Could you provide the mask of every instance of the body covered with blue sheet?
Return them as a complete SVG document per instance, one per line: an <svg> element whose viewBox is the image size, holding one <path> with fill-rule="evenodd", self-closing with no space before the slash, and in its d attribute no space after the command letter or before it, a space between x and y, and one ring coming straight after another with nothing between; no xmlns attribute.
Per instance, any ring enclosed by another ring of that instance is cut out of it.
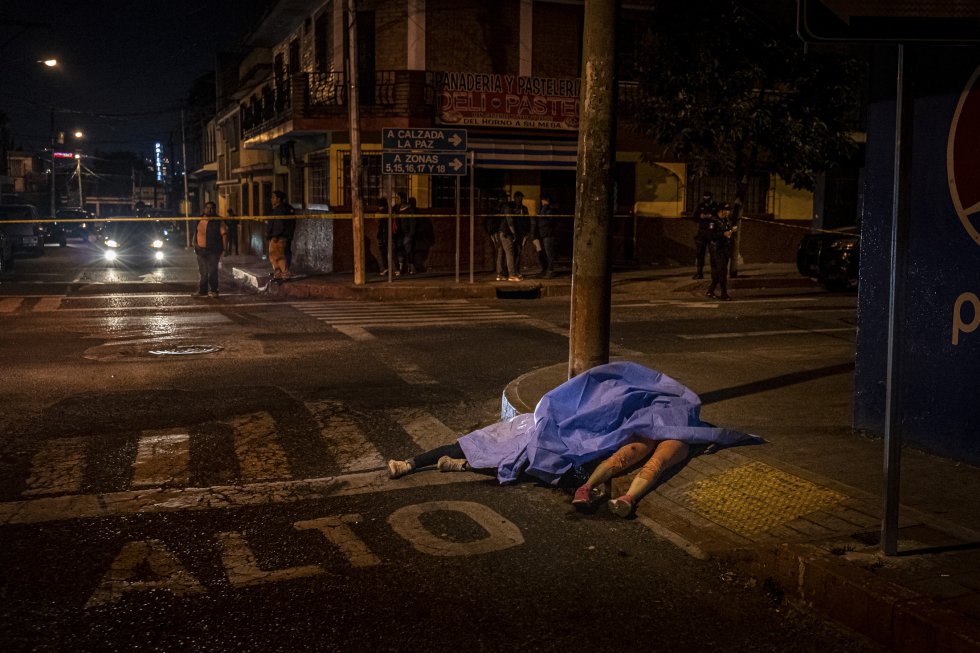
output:
<svg viewBox="0 0 980 653"><path fill-rule="evenodd" d="M496 468L500 483L514 482L523 473L549 484L556 485L562 475L574 468L609 456L634 437L656 440L678 440L691 444L709 444L728 445L757 437L735 430L715 427L700 420L701 401L697 394L667 375L631 362L614 362L595 367L571 379L544 395L533 412L502 421L463 436L458 440L472 469Z"/></svg>

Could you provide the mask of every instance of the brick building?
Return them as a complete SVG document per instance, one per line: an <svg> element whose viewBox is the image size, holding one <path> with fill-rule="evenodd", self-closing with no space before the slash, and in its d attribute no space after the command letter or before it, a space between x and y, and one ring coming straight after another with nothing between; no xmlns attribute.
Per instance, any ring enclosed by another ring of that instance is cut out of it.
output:
<svg viewBox="0 0 980 653"><path fill-rule="evenodd" d="M382 128L465 127L474 159L473 200L478 215L475 232L477 270L490 268L491 249L482 229L483 217L503 197L521 191L532 214L543 192L556 198L562 214L573 212L584 3L565 0L360 0L356 1L358 95L363 171L360 188L366 212L372 212L390 188L416 198L420 210L433 215L437 241L429 261L435 268L449 268L455 256L457 191L455 177L432 175L382 175ZM268 215L272 191L285 190L295 208L314 215L350 213L350 137L347 98L348 21L346 0L281 0L272 7L248 39L248 51L237 57L219 55L213 161L201 165L202 182L212 169L217 176L199 195L199 202L217 198L222 214L230 209L243 216ZM629 130L630 79L620 76L620 124L617 160L617 217L613 225L613 259L686 258L687 251L665 254L664 247L690 248L690 223L678 220L699 188L689 187L683 162L644 163L640 155L651 148ZM353 257L350 220L313 217L300 221L294 252L296 264L316 271L351 270ZM778 191L775 184L759 188L755 203L798 219L811 219L811 197ZM624 8L619 21L618 57L625 70L636 55L632 31L640 8ZM261 224L243 222L243 241L256 253L261 251ZM559 233L559 257L571 255L571 218ZM364 231L371 241L369 262L379 255L375 241L376 221L368 219ZM470 179L461 182L459 199L465 215L470 203ZM463 218L461 242L468 243L468 219Z"/></svg>

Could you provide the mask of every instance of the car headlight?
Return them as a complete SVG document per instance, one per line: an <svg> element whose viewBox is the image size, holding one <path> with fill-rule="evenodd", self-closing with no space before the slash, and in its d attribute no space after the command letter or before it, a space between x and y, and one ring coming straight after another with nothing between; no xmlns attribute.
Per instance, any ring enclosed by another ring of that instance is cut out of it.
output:
<svg viewBox="0 0 980 653"><path fill-rule="evenodd" d="M158 239L152 242L152 247L158 249L163 247L163 241Z"/></svg>
<svg viewBox="0 0 980 653"><path fill-rule="evenodd" d="M119 247L119 243L113 239L107 239L105 242L106 246L112 248L117 248Z"/></svg>
<svg viewBox="0 0 980 653"><path fill-rule="evenodd" d="M162 251L158 251L154 253L155 260L160 261L164 260L164 254Z"/></svg>
<svg viewBox="0 0 980 653"><path fill-rule="evenodd" d="M831 243L831 248L841 250L850 250L855 249L858 245L857 241L849 240L836 240Z"/></svg>
<svg viewBox="0 0 980 653"><path fill-rule="evenodd" d="M108 261L112 261L116 259L117 255L115 251L111 250L107 250L104 255L106 260Z"/></svg>

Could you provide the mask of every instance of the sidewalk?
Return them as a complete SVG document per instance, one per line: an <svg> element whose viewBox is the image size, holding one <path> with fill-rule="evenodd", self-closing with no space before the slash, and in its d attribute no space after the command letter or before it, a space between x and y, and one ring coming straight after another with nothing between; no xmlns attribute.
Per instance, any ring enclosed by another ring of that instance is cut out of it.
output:
<svg viewBox="0 0 980 653"><path fill-rule="evenodd" d="M797 451L796 465L788 461L785 449L775 458L765 445L731 447L712 454L695 456L639 503L637 519L696 558L721 560L732 571L773 593L791 597L894 650L911 653L980 651L980 535L958 515L943 520L955 491L974 506L980 493L980 476L973 467L950 476L951 462L910 451L905 455L917 476L924 477L923 466L933 468L927 479L938 486L936 499L912 498L916 505L901 505L898 556L888 557L881 553L879 539L883 501L881 479L869 474L859 488L832 480L843 467L880 463L880 458L860 461L851 450L816 459L809 450ZM507 386L502 399L502 416L531 412L542 395L566 380L567 362L527 373ZM614 497L625 492L630 480L624 477L614 482ZM881 447L865 447L864 458L874 458ZM942 491L942 483L949 483L950 495ZM863 439L848 432L843 437ZM654 367L652 360L639 362Z"/></svg>
<svg viewBox="0 0 980 653"><path fill-rule="evenodd" d="M568 296L571 291L571 273L569 269L561 270L551 279L537 278L533 273L520 282L495 281L493 273L477 270L471 284L468 269L461 269L457 280L455 270L441 270L398 277L389 282L387 276L369 273L363 285L354 285L352 273L324 273L298 276L282 284L270 283L271 265L257 256L230 256L222 259L221 266L244 285L272 295L300 298L363 300L372 301L422 301L448 299L534 298ZM613 270L613 293L643 294L661 291L694 292L707 290L709 280L692 280L693 267L668 268L632 267ZM748 264L742 266L739 276L729 280L730 291L735 295L742 290L771 289L817 289L817 283L800 276L793 264Z"/></svg>
<svg viewBox="0 0 980 653"><path fill-rule="evenodd" d="M693 458L640 503L636 519L697 558L718 560L738 576L774 594L791 597L896 651L915 653L980 651L980 476L976 468L909 450L903 455L899 556L883 556L879 544L882 508L882 444L853 434L842 417L851 400L849 383L829 396L815 393L811 384L801 383L776 397L771 389L753 389L749 401L737 392L709 406L719 423L769 423L780 405L800 412L790 417L792 442L736 447ZM571 294L571 275L567 268L552 279L528 278L521 282L498 282L487 272L477 273L472 284L467 272L436 271L392 280L370 273L365 284L355 287L351 273L310 275L281 284L269 284L269 264L256 257L229 257L221 263L242 283L261 292L282 297L379 301L561 297ZM708 281L691 279L693 267L613 269L612 295L693 297L703 295ZM806 293L820 289L813 281L800 277L793 264L745 265L730 283L733 298L763 294ZM503 416L531 411L543 394L565 380L567 362L531 372L511 382L503 392ZM721 368L714 376L702 369L699 374L717 388L729 389L732 382ZM635 357L634 361L661 370L670 355ZM629 479L618 480L613 491L624 492Z"/></svg>

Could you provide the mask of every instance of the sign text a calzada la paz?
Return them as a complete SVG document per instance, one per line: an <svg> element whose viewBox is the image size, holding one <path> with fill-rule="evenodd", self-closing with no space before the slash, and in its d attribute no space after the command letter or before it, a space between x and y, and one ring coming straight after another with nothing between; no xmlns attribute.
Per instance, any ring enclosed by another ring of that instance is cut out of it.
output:
<svg viewBox="0 0 980 653"><path fill-rule="evenodd" d="M436 127L434 128L384 128L382 134L382 146L384 150L389 151L462 152L467 149L467 129L442 128Z"/></svg>

